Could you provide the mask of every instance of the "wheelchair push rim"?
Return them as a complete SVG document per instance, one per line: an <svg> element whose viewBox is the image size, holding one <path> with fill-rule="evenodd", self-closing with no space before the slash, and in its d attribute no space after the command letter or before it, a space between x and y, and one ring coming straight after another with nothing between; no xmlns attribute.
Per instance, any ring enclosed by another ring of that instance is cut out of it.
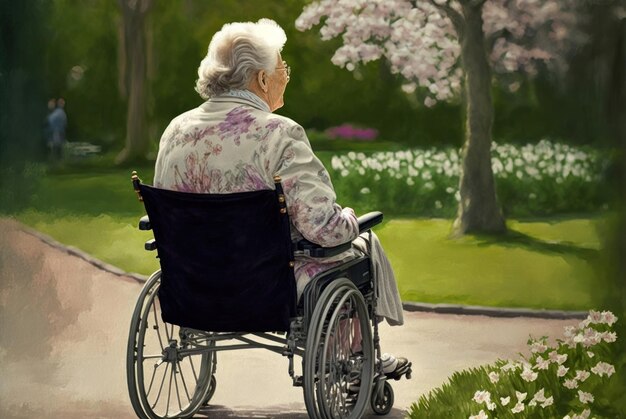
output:
<svg viewBox="0 0 626 419"><path fill-rule="evenodd" d="M314 418L332 419L341 418L355 419L361 417L368 406L373 380L374 352L367 308L362 295L348 279L339 279L332 282L321 295L310 322L304 361L305 366L304 383L305 403L310 416ZM361 338L361 351L355 352L353 348L356 338L353 332L356 327L360 328ZM352 389L356 384L357 390Z"/></svg>
<svg viewBox="0 0 626 419"><path fill-rule="evenodd" d="M215 371L215 353L210 350L211 345L206 345L205 350L189 351L191 346L197 345L198 340L194 339L193 331L163 322L161 315L158 294L161 275L159 271L149 279L141 293L134 312L129 335L127 359L127 375L129 395L134 409L138 416L145 419L183 418L192 416L209 398L211 394L211 384L216 382L212 378Z"/></svg>

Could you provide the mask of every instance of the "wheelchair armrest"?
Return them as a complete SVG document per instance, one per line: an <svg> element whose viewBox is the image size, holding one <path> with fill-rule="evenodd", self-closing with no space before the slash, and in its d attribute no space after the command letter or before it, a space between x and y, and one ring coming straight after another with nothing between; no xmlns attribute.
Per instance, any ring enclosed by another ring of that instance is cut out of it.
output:
<svg viewBox="0 0 626 419"><path fill-rule="evenodd" d="M304 238L296 243L296 250L303 251L307 256L319 258L325 257L329 257L334 256L343 252L351 248L351 242L344 243L340 245L333 247L323 247L315 243L309 241Z"/></svg>
<svg viewBox="0 0 626 419"><path fill-rule="evenodd" d="M349 242L333 247L326 248L305 239L302 239L296 243L296 249L305 253L305 255L312 257L331 257L350 249L352 244ZM358 217L359 231L361 233L369 230L374 226L382 222L383 218L383 213L377 211L368 213L362 216Z"/></svg>
<svg viewBox="0 0 626 419"><path fill-rule="evenodd" d="M383 213L379 211L373 211L358 217L359 231L361 234L365 231L369 230L376 225L381 223L383 220Z"/></svg>
<svg viewBox="0 0 626 419"><path fill-rule="evenodd" d="M139 222L139 229L142 230L151 230L151 226L150 221L148 215L142 216Z"/></svg>

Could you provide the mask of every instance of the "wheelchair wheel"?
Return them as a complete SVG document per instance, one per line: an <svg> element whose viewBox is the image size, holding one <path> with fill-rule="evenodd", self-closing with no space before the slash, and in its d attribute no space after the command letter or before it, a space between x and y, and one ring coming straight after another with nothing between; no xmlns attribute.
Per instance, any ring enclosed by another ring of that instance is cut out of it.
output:
<svg viewBox="0 0 626 419"><path fill-rule="evenodd" d="M321 295L309 322L304 359L304 390L305 402L310 418L331 419L339 418L356 419L361 417L368 405L373 381L374 355L372 338L367 307L362 295L352 282L342 277L330 283ZM358 335L360 329L361 339Z"/></svg>
<svg viewBox="0 0 626 419"><path fill-rule="evenodd" d="M211 383L215 390L215 381L213 377L216 362L215 353L209 350L197 351L190 353L180 352L190 349L190 339L194 331L163 322L158 297L161 274L158 270L145 284L137 303L131 323L127 353L127 381L130 399L136 414L143 419L184 418L192 416L211 395Z"/></svg>
<svg viewBox="0 0 626 419"><path fill-rule="evenodd" d="M394 402L394 394L393 389L389 383L385 380L383 387L380 392L380 394L376 394L376 389L374 389L371 399L371 407L375 414L380 415L387 415L391 410L393 406Z"/></svg>

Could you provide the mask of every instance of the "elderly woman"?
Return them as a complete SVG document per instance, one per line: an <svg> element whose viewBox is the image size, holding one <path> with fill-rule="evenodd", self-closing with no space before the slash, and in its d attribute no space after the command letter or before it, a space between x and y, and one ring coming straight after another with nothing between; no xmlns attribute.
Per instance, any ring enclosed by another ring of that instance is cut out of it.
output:
<svg viewBox="0 0 626 419"><path fill-rule="evenodd" d="M283 95L290 78L290 68L281 58L281 51L286 41L285 32L273 20L263 19L255 22L225 24L214 36L209 46L207 55L200 64L196 89L207 102L175 118L166 129L161 139L156 163L154 185L160 188L188 192L222 194L273 188L275 175L281 176L291 222L292 240L305 238L326 248L354 240L352 249L334 257L320 260L296 254L295 273L299 298L307 283L317 274L356 257L367 250L366 237L359 237L357 218L352 209L338 205L329 174L314 153L302 127L291 119L272 113L283 105ZM373 235L372 257L380 289L378 313L393 325L403 324L402 308L393 273L377 238ZM407 360L391 356L383 358L386 373L393 375L407 365Z"/></svg>

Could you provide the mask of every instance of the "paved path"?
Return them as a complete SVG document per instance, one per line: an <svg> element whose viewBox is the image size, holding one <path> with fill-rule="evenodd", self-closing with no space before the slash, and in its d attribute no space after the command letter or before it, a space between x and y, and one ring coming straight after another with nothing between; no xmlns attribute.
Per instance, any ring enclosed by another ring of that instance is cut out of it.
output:
<svg viewBox="0 0 626 419"><path fill-rule="evenodd" d="M114 275L48 244L22 230L19 224L10 220L0 220L0 418L135 418L126 393L125 370L126 343L131 313L141 285L132 278ZM499 358L514 357L524 349L528 336L560 336L565 325L574 324L575 320L510 319L411 312L406 314L407 324L402 328L382 327L383 350L410 357L414 365L413 380L393 382L396 398L395 407L388 418L401 418L406 409L423 394L445 382L450 374L457 370L492 362ZM213 400L214 406L200 413L198 417L225 418L264 417L281 418L306 418L301 389L291 386L285 358L261 349L221 354L218 365L218 387Z"/></svg>

